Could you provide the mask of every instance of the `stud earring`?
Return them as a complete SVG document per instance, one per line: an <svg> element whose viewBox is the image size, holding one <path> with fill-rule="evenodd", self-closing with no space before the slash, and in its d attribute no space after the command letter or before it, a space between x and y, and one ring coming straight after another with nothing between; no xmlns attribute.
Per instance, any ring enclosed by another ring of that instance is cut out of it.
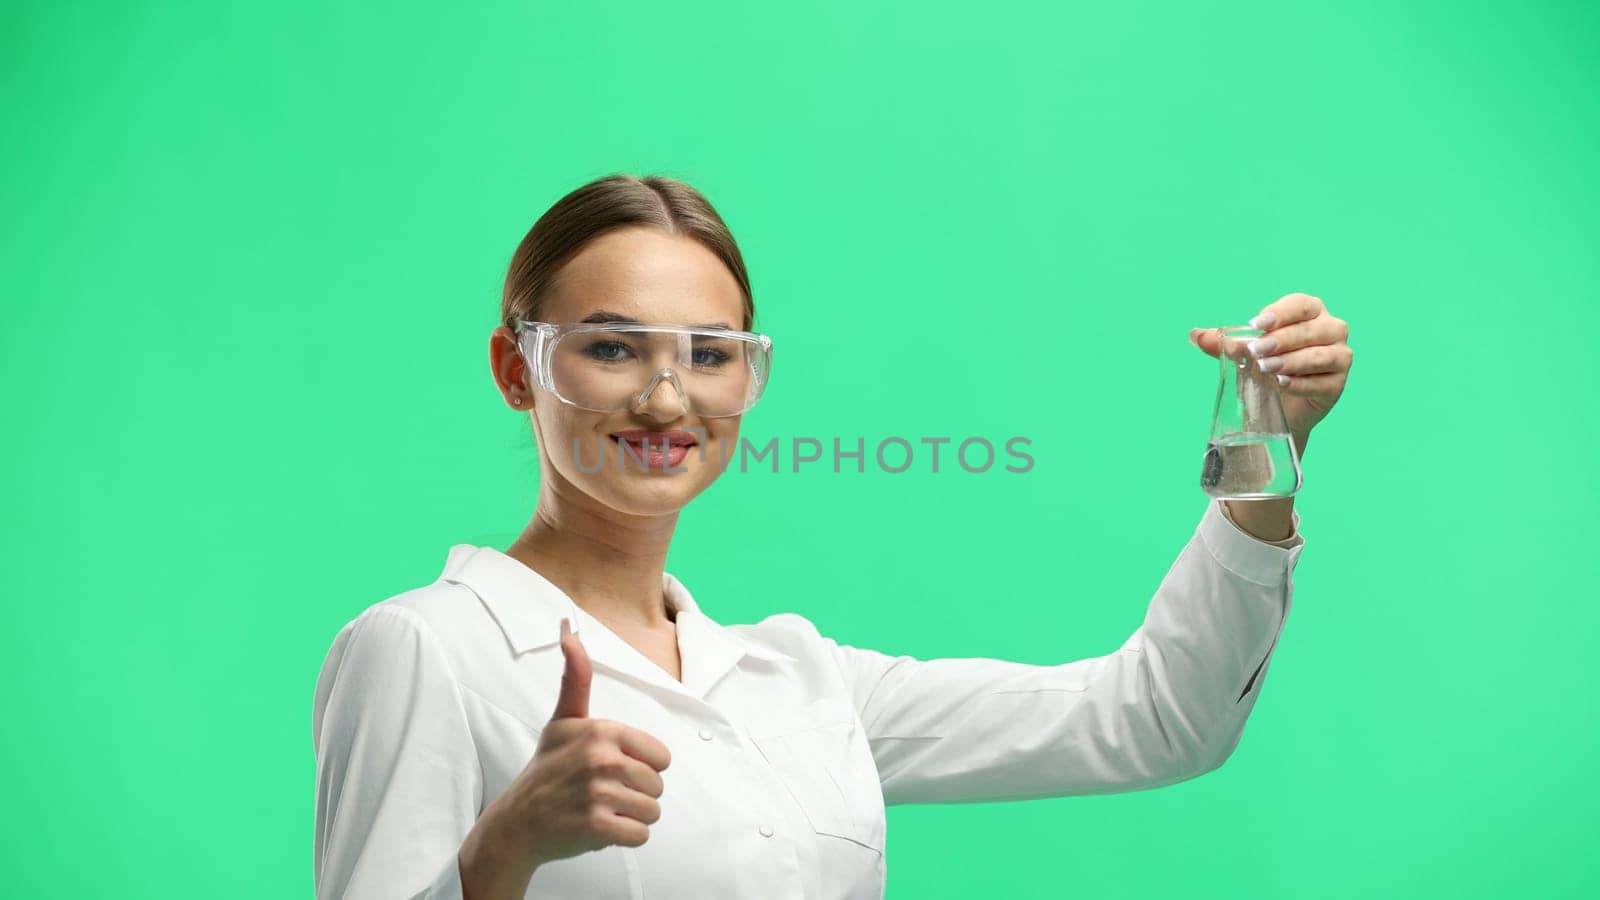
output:
<svg viewBox="0 0 1600 900"><path fill-rule="evenodd" d="M521 398L516 396L511 398L512 405L521 405Z"/></svg>

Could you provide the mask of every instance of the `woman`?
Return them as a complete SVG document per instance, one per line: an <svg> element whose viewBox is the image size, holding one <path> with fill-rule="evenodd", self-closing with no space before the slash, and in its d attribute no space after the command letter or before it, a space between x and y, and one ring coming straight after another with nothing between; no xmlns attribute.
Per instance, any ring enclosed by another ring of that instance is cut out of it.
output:
<svg viewBox="0 0 1600 900"><path fill-rule="evenodd" d="M663 566L681 509L719 476L738 444L740 417L762 394L771 345L754 333L750 284L733 236L695 189L671 179L610 176L571 192L539 219L514 253L490 350L492 373L508 407L528 414L543 458L538 505L528 526L507 550L456 544L436 582L371 605L337 634L316 687L313 730L317 759L315 872L318 898L881 898L884 887L885 803L983 801L1139 790L1186 780L1221 765L1239 739L1290 605L1293 569L1303 544L1289 500L1211 504L1155 595L1143 624L1114 654L1047 667L981 658L918 660L834 643L799 614L774 615L755 625L721 626ZM1269 330L1257 353L1286 378L1285 405L1299 448L1342 391L1351 360L1346 326L1313 297L1291 293L1267 307L1252 323ZM1217 334L1196 329L1190 340L1214 357Z"/></svg>

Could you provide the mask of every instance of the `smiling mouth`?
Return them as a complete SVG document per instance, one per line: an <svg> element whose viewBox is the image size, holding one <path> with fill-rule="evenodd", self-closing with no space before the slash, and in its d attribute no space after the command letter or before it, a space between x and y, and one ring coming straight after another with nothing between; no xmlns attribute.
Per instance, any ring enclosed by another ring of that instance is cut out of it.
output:
<svg viewBox="0 0 1600 900"><path fill-rule="evenodd" d="M699 444L693 436L683 432L624 432L609 435L623 451L623 459L648 469L669 469L678 470L692 448Z"/></svg>
<svg viewBox="0 0 1600 900"><path fill-rule="evenodd" d="M652 435L635 435L616 433L611 433L610 437L618 442L630 444L642 450L647 449L655 451L666 449L686 448L695 446L699 443L692 437L686 436L658 434Z"/></svg>

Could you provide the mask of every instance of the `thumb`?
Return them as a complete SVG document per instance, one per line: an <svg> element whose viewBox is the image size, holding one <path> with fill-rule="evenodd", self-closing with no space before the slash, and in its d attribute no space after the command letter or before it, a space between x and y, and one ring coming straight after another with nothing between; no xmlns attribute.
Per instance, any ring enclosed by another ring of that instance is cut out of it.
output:
<svg viewBox="0 0 1600 900"><path fill-rule="evenodd" d="M561 622L561 645L566 662L557 702L551 718L586 718L588 714L592 669L590 660L579 638L571 633L569 621L564 617Z"/></svg>
<svg viewBox="0 0 1600 900"><path fill-rule="evenodd" d="M1195 328L1190 331L1189 340L1202 351L1214 358L1218 357L1220 352L1220 328Z"/></svg>

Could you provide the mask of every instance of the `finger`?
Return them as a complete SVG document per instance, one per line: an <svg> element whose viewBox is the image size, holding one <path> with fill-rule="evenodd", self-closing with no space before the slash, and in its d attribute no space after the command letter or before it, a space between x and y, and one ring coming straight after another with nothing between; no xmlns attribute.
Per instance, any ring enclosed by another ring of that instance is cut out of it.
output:
<svg viewBox="0 0 1600 900"><path fill-rule="evenodd" d="M658 772L668 767L671 754L667 747L657 739L641 730L624 726L618 736L618 744L624 753L643 762Z"/></svg>
<svg viewBox="0 0 1600 900"><path fill-rule="evenodd" d="M569 621L564 617L561 622L561 643L565 664L559 695L551 719L568 717L583 718L588 716L590 692L592 677L592 665L579 638L571 632Z"/></svg>
<svg viewBox="0 0 1600 900"><path fill-rule="evenodd" d="M625 786L648 796L659 798L664 791L664 782L658 771L646 763L625 755L622 764L621 779Z"/></svg>
<svg viewBox="0 0 1600 900"><path fill-rule="evenodd" d="M1287 384L1280 378L1280 393L1304 396L1321 396L1338 397L1347 381L1347 376L1343 373L1296 376L1287 376Z"/></svg>
<svg viewBox="0 0 1600 900"><path fill-rule="evenodd" d="M608 793L607 800L616 813L646 825L655 824L661 817L661 808L659 802L654 798L620 785L613 793Z"/></svg>
<svg viewBox="0 0 1600 900"><path fill-rule="evenodd" d="M1196 328L1191 330L1189 340L1204 352L1213 357L1218 357L1220 350L1220 328Z"/></svg>
<svg viewBox="0 0 1600 900"><path fill-rule="evenodd" d="M607 843L630 847L642 846L647 840L649 835L648 826L629 816L619 814L608 808L602 807L594 812L591 822L593 830Z"/></svg>
<svg viewBox="0 0 1600 900"><path fill-rule="evenodd" d="M1290 375L1307 375L1348 371L1351 354L1347 345L1318 345L1260 359L1260 367L1263 372Z"/></svg>
<svg viewBox="0 0 1600 900"><path fill-rule="evenodd" d="M1281 353L1317 345L1332 345L1342 343L1347 335L1347 329L1343 321L1331 316L1320 316L1313 320L1294 324L1272 330L1251 342L1253 351L1259 347L1259 355L1263 356Z"/></svg>
<svg viewBox="0 0 1600 900"><path fill-rule="evenodd" d="M1250 326L1269 332L1273 329L1312 319L1322 314L1325 304L1318 298L1304 293L1291 293L1264 307L1258 315L1250 320Z"/></svg>

